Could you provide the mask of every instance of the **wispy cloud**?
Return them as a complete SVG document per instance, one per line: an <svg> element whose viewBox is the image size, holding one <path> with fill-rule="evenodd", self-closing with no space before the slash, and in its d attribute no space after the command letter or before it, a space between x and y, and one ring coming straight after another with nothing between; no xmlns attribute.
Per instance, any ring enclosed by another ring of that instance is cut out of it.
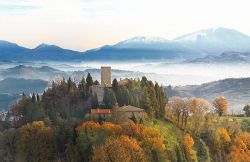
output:
<svg viewBox="0 0 250 162"><path fill-rule="evenodd" d="M31 10L36 10L41 8L38 6L27 5L11 4L0 4L0 12L9 13L15 12L19 12Z"/></svg>
<svg viewBox="0 0 250 162"><path fill-rule="evenodd" d="M0 0L0 13L16 13L28 11L32 10L36 10L40 9L40 6L38 6L33 4L32 5L30 1L26 0L18 0L20 1L15 0L11 0L7 1L3 0Z"/></svg>

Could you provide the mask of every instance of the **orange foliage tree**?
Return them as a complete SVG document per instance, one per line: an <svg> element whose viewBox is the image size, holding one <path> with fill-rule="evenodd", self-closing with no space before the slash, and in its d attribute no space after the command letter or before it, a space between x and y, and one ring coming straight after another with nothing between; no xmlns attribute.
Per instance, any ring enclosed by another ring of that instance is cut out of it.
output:
<svg viewBox="0 0 250 162"><path fill-rule="evenodd" d="M227 143L230 143L231 141L231 139L226 129L224 128L220 128L219 130L220 138L221 140Z"/></svg>
<svg viewBox="0 0 250 162"><path fill-rule="evenodd" d="M222 114L226 114L227 112L228 106L228 102L226 98L222 96L217 97L214 101L213 104L216 109L216 110L220 117Z"/></svg>
<svg viewBox="0 0 250 162"><path fill-rule="evenodd" d="M127 125L122 125L122 126L111 123L104 123L101 125L92 121L87 122L83 123L76 128L77 136L77 144L80 149L82 159L90 160L95 161L103 161L100 159L112 159L116 158L121 160L115 160L118 161L146 161L159 161L164 158L165 146L159 130L139 124L131 123ZM93 148L93 152L88 148ZM92 159L89 155L93 154Z"/></svg>
<svg viewBox="0 0 250 162"><path fill-rule="evenodd" d="M244 133L241 133L233 139L232 145L230 147L230 152L228 156L228 161L231 162L250 162L250 133L246 132L242 132Z"/></svg>
<svg viewBox="0 0 250 162"><path fill-rule="evenodd" d="M140 147L136 140L136 139L126 136L122 135L122 136L116 138L114 137L110 137L106 138L104 144L100 145L95 145L93 148L93 152L92 161L95 162L104 162L109 161L120 162L118 161L129 162L131 161L136 162L144 162L146 161L143 149Z"/></svg>
<svg viewBox="0 0 250 162"><path fill-rule="evenodd" d="M193 149L194 141L191 135L187 134L183 137L183 146L187 160L190 161L196 161L196 153Z"/></svg>

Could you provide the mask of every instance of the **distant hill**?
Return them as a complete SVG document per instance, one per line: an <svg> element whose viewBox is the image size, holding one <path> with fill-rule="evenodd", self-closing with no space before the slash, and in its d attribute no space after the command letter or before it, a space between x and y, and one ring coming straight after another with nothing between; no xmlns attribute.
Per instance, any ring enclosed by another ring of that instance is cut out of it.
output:
<svg viewBox="0 0 250 162"><path fill-rule="evenodd" d="M1 80L0 83L0 93L2 93L19 94L23 92L28 93L36 93L43 92L44 89L48 86L48 82L46 81L41 80L37 79L22 79L10 78L6 78L8 79Z"/></svg>
<svg viewBox="0 0 250 162"><path fill-rule="evenodd" d="M223 52L221 55L217 56L209 55L205 57L201 58L194 59L192 60L188 60L184 62L188 63L250 63L250 52L246 53L248 52L243 53L241 52Z"/></svg>
<svg viewBox="0 0 250 162"><path fill-rule="evenodd" d="M65 74L65 72L52 68L48 66L36 67L21 65L16 66L11 68L3 69L0 70L0 77L4 79L5 78L16 78L35 79L49 80L55 77L56 76L64 76Z"/></svg>
<svg viewBox="0 0 250 162"><path fill-rule="evenodd" d="M157 37L145 38L147 37L136 37L119 42L113 45L106 45L102 47L81 52L62 48L55 45L42 44L33 49L24 48L16 44L4 41L0 41L0 60L19 61L103 61L111 61L134 60L148 60L171 59L176 59L180 60L200 58L209 55L218 55L226 51L250 52L250 37L236 30L225 28L213 28L198 31L178 37L172 40L167 40L163 38Z"/></svg>
<svg viewBox="0 0 250 162"><path fill-rule="evenodd" d="M245 104L246 104L250 103L250 78L241 78L235 79L230 79L221 80L213 82L212 82L200 85L180 86L176 87L168 87L167 86L166 91L169 97L173 96L190 97L199 97L207 99L212 102L217 96L224 96L228 99L230 106L230 110L232 110L235 112L241 112Z"/></svg>
<svg viewBox="0 0 250 162"><path fill-rule="evenodd" d="M27 94L36 93L42 93L48 85L48 82L46 81L35 79L28 79L30 80L25 79L7 78L8 79L1 80L0 83L0 111L2 110L6 110L20 97L23 92Z"/></svg>
<svg viewBox="0 0 250 162"><path fill-rule="evenodd" d="M57 77L62 77L66 78L70 77L74 78L79 79L83 76L85 76L86 77L89 72L92 76L95 80L96 79L100 80L100 69L88 69L81 71L62 71L48 66L44 66L38 67L22 65L19 65L14 67L5 69L0 69L0 78L4 79L7 78L12 78L37 79L45 80L49 81ZM112 69L112 77L115 78L126 78L124 77L133 78L140 77L144 75L144 73L133 71L120 70Z"/></svg>

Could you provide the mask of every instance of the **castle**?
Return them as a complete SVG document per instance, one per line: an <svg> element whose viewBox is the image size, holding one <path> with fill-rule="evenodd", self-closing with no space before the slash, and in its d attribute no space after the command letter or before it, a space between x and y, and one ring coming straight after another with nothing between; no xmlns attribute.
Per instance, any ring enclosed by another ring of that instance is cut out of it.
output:
<svg viewBox="0 0 250 162"><path fill-rule="evenodd" d="M124 123L123 124L128 122L130 118L134 117L139 121L143 116L146 110L129 105L124 105L120 107L116 104L113 109L99 109L98 107L94 107L90 110L90 114L91 120L101 121L106 121L113 120L115 123L120 124ZM99 85L94 85L90 87L90 92L91 90L92 95L96 95L97 97L98 102L101 103L103 102L104 92L106 87L107 88L112 89L111 78L111 67L101 67L101 84ZM123 79L125 80L120 80L119 83L121 85L128 83L128 79Z"/></svg>

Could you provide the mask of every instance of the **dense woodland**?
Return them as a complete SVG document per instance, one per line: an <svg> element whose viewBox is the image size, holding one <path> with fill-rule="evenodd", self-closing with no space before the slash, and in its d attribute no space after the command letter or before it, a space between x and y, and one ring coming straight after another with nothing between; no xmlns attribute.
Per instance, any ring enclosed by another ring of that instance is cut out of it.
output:
<svg viewBox="0 0 250 162"><path fill-rule="evenodd" d="M70 78L67 80L63 79L52 82L51 86L41 95L35 94L31 95L23 94L20 100L9 111L5 120L1 121L0 126L0 162L108 162L142 162L146 161L159 162L173 161L180 162L191 162L196 161L207 162L211 161L220 162L250 162L250 122L249 117L234 117L227 115L228 103L224 97L217 97L212 104L202 98L193 98L185 99L177 97L168 98L164 92L162 87L144 77L140 79L131 79L125 84L120 85L115 78L112 83L112 88L105 88L104 93L103 103L99 104L97 100L97 96L92 94L89 89L92 85L98 85L99 81L94 81L89 73L85 80L84 76L78 83ZM145 110L146 114L142 121L131 120L130 124L120 125L109 122L98 123L90 120L86 116L91 108L108 108L112 109L117 102L119 106L126 105L131 105L139 107ZM250 116L250 106L246 105L243 110L247 116Z"/></svg>

